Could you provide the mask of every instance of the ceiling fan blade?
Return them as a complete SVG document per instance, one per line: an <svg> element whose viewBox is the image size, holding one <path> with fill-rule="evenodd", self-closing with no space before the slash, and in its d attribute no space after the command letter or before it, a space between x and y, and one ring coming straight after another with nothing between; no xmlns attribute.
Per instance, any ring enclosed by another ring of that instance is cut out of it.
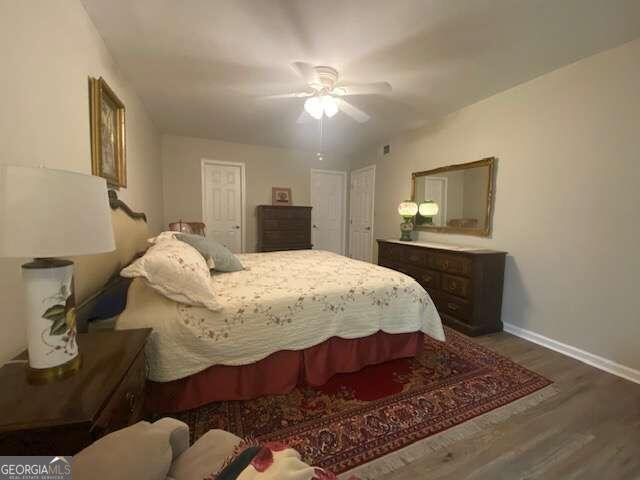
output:
<svg viewBox="0 0 640 480"><path fill-rule="evenodd" d="M310 116L307 111L303 109L302 112L298 118L296 122L296 123L301 124L306 124L312 122L314 119Z"/></svg>
<svg viewBox="0 0 640 480"><path fill-rule="evenodd" d="M387 82L373 82L375 83L357 84L337 84L332 93L341 96L356 95L379 94L384 94L392 91L392 86Z"/></svg>
<svg viewBox="0 0 640 480"><path fill-rule="evenodd" d="M268 99L292 98L304 98L313 95L312 93L306 92L295 92L293 93L280 94L272 95L261 96L261 98Z"/></svg>
<svg viewBox="0 0 640 480"><path fill-rule="evenodd" d="M314 65L304 62L295 62L291 64L292 69L302 78L304 79L305 83L310 84L321 84L320 79L315 69Z"/></svg>
<svg viewBox="0 0 640 480"><path fill-rule="evenodd" d="M360 123L366 123L370 118L370 116L361 110L357 108L348 102L340 98L334 98L340 110L341 111L355 120Z"/></svg>

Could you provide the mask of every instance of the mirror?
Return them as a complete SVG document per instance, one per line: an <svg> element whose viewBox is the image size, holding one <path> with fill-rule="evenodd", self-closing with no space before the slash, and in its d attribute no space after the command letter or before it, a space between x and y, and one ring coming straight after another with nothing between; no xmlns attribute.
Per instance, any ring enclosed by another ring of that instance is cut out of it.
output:
<svg viewBox="0 0 640 480"><path fill-rule="evenodd" d="M449 166L412 174L412 200L422 207L415 218L415 229L422 230L483 236L490 236L493 202L495 158L491 157L479 161Z"/></svg>

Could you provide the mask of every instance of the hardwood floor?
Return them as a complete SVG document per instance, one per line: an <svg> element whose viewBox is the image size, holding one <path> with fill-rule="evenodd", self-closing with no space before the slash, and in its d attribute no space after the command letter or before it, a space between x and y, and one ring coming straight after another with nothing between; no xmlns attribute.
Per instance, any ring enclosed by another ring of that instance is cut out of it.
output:
<svg viewBox="0 0 640 480"><path fill-rule="evenodd" d="M559 394L495 426L478 436L457 442L385 476L380 480L440 480L445 479L468 480L507 480L560 479L565 480L590 479L605 480L640 479L640 385L622 379L507 333L501 333L472 339L553 380Z"/></svg>

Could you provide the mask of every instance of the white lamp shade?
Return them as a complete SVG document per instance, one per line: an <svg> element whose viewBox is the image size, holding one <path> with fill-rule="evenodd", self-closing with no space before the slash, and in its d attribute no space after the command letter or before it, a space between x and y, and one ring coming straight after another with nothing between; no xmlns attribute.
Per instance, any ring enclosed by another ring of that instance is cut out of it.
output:
<svg viewBox="0 0 640 480"><path fill-rule="evenodd" d="M324 108L323 103L320 97L314 96L316 97L311 97L306 100L304 104L305 109L312 117L316 119L320 119L323 115Z"/></svg>
<svg viewBox="0 0 640 480"><path fill-rule="evenodd" d="M432 217L437 215L439 211L438 204L432 201L427 201L429 202L424 202L419 205L419 212L421 216L426 217Z"/></svg>
<svg viewBox="0 0 640 480"><path fill-rule="evenodd" d="M73 172L34 167L0 165L0 257L23 257L40 258L92 254L113 251L115 247L106 183L103 178Z"/></svg>
<svg viewBox="0 0 640 480"><path fill-rule="evenodd" d="M409 201L405 201L400 203L398 207L398 213L403 217L411 217L415 216L418 212L418 206L415 202Z"/></svg>

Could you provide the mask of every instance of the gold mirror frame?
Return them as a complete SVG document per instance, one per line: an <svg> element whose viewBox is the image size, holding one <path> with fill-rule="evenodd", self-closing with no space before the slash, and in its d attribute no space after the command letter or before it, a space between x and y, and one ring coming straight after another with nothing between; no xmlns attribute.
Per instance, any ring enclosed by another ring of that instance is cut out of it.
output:
<svg viewBox="0 0 640 480"><path fill-rule="evenodd" d="M429 231L433 232L472 235L486 237L490 236L491 232L495 185L495 169L496 157L488 157L481 160L460 164L451 165L430 170L412 173L412 184L411 195L412 201L416 202L415 194L416 190L416 178L446 172L488 166L489 169L486 205L486 214L483 228L469 228L442 226L418 225L414 227L417 230Z"/></svg>

